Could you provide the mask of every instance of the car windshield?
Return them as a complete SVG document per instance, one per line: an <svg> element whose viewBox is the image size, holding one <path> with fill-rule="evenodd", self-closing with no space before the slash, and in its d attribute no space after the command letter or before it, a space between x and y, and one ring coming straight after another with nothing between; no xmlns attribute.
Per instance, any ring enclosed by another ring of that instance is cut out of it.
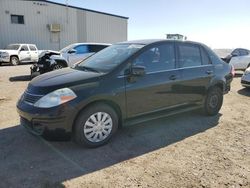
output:
<svg viewBox="0 0 250 188"><path fill-rule="evenodd" d="M75 45L73 44L68 46L67 46L59 51L61 52L59 53L66 53L68 50L72 49Z"/></svg>
<svg viewBox="0 0 250 188"><path fill-rule="evenodd" d="M4 49L9 50L18 50L20 46L21 45L17 45L13 44L11 45L9 45Z"/></svg>
<svg viewBox="0 0 250 188"><path fill-rule="evenodd" d="M125 60L135 53L140 49L146 45L138 44L116 44L109 47L108 47L92 56L85 60L75 66L76 69L82 69L99 72L107 73L109 72L119 65Z"/></svg>

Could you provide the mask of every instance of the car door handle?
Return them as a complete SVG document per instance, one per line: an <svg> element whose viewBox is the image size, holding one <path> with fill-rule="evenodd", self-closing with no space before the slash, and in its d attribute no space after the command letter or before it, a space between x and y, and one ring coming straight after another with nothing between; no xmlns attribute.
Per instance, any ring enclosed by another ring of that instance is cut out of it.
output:
<svg viewBox="0 0 250 188"><path fill-rule="evenodd" d="M171 80L176 80L177 78L177 76L176 75L172 75L168 78Z"/></svg>
<svg viewBox="0 0 250 188"><path fill-rule="evenodd" d="M207 70L206 73L210 75L211 74L214 72L211 70Z"/></svg>

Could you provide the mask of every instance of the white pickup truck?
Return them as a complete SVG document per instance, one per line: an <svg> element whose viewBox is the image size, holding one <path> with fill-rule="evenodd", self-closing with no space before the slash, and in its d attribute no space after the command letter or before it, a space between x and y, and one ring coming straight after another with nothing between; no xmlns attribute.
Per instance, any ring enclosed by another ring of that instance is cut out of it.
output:
<svg viewBox="0 0 250 188"><path fill-rule="evenodd" d="M17 65L21 63L33 62L37 62L38 60L38 50L35 44L9 44L5 49L1 50L0 51L0 65L3 63L10 63L13 65Z"/></svg>

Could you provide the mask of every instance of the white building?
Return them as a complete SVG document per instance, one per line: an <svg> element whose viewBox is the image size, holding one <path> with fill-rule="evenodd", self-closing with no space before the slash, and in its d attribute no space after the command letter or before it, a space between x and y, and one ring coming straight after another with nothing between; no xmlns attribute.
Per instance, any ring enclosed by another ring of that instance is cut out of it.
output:
<svg viewBox="0 0 250 188"><path fill-rule="evenodd" d="M33 43L37 45L39 49L45 49L58 50L72 43L81 42L90 42L113 43L127 40L127 17L120 16L86 9L78 7L69 6L49 1L41 0L0 0L0 49L11 43Z"/></svg>

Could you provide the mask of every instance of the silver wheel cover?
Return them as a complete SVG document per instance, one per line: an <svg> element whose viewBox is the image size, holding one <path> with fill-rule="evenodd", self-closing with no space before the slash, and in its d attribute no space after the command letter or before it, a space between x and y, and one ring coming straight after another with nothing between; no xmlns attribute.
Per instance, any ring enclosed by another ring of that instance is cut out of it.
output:
<svg viewBox="0 0 250 188"><path fill-rule="evenodd" d="M17 65L18 61L17 58L13 58L12 57L11 62L13 65Z"/></svg>
<svg viewBox="0 0 250 188"><path fill-rule="evenodd" d="M97 112L89 117L86 122L85 121L83 132L84 130L84 134L88 141L96 143L105 140L111 133L113 125L113 122L111 117L108 113L102 112Z"/></svg>

